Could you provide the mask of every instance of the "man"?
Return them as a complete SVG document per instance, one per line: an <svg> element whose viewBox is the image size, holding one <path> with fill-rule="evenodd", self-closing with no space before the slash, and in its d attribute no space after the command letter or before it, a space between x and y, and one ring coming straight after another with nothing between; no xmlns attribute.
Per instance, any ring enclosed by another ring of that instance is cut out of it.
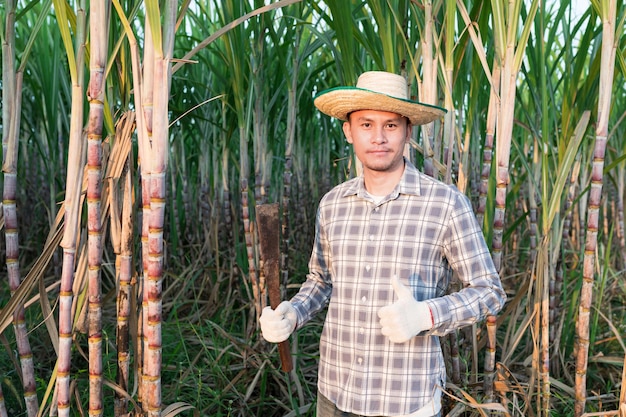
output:
<svg viewBox="0 0 626 417"><path fill-rule="evenodd" d="M340 87L320 93L315 99L315 106L325 114L344 120L343 132L363 166L362 175L335 187L320 200L316 221L316 233L307 278L296 295L273 310L267 306L260 318L262 334L267 341L276 343L287 339L294 330L302 326L328 304L328 310L320 342L317 417L340 416L438 416L441 412L441 393L446 377L439 336L497 313L503 306L506 296L468 199L456 189L421 173L403 156L405 144L409 142L413 125L428 123L442 116L445 110L409 100L406 80L401 76L385 72L366 72L359 77L356 87ZM462 290L446 295L450 266L464 285Z"/></svg>

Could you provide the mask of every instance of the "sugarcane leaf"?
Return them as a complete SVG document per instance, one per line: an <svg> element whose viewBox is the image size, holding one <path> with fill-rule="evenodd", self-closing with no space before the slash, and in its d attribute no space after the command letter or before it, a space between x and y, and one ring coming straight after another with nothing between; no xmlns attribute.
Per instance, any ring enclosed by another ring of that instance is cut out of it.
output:
<svg viewBox="0 0 626 417"><path fill-rule="evenodd" d="M63 217L57 215L57 222L54 229L51 230L47 242L40 255L33 266L22 281L19 287L13 294L7 303L0 311L0 333L2 333L11 323L13 313L18 306L23 304L26 299L39 280L44 274L49 263L58 247L60 241L63 235L64 228L62 223ZM60 213L64 212L62 209Z"/></svg>
<svg viewBox="0 0 626 417"><path fill-rule="evenodd" d="M482 39L475 29L474 23L471 20L468 12L462 0L457 0L457 7L466 25L466 28L469 34L482 67L492 88L492 91L498 91L494 84L494 81L487 60L486 50Z"/></svg>
<svg viewBox="0 0 626 417"><path fill-rule="evenodd" d="M54 392L56 385L56 381L58 373L58 358L55 362L54 368L52 371L50 378L47 383L45 392L42 399L42 403L47 404ZM43 414L41 413L37 416L42 416Z"/></svg>
<svg viewBox="0 0 626 417"><path fill-rule="evenodd" d="M533 0L528 16L525 20L525 24L516 49L515 54L514 62L514 66L516 73L520 69L525 53L527 43L530 36L533 21L538 9L539 4L539 0Z"/></svg>
<svg viewBox="0 0 626 417"><path fill-rule="evenodd" d="M30 32L30 36L22 54L22 59L18 71L23 72L26 65L28 61L28 56L29 56L36 38L45 20L48 16L47 12L50 8L52 4L52 0L46 0L42 7L42 11L39 14L35 24Z"/></svg>
<svg viewBox="0 0 626 417"><path fill-rule="evenodd" d="M47 291L44 284L43 276L38 277L39 285L39 300L48 334L51 340L51 343L57 355L59 351L59 342L58 327L54 317L53 311L50 304L48 297Z"/></svg>
<svg viewBox="0 0 626 417"><path fill-rule="evenodd" d="M185 411L197 408L190 404L182 402L177 402L167 406L162 412L163 417L172 417L177 415Z"/></svg>
<svg viewBox="0 0 626 417"><path fill-rule="evenodd" d="M193 56L224 34L253 17L271 10L277 9L295 3L302 1L303 0L282 0L254 10L234 20L213 33L207 38L202 41L175 64L172 68L172 73L175 73L181 66L190 61Z"/></svg>
<svg viewBox="0 0 626 417"><path fill-rule="evenodd" d="M622 162L626 159L626 153L625 153L616 158L613 159L610 164L608 164L604 167L603 172L605 174L609 173L611 171L615 168Z"/></svg>
<svg viewBox="0 0 626 417"><path fill-rule="evenodd" d="M575 160L579 148L590 120L590 112L585 110L578 123L573 136L569 142L562 160L557 171L557 176L550 199L548 206L547 220L544 224L544 231L546 234L551 227L559 208L562 193L565 188L565 184L569 176L571 167Z"/></svg>
<svg viewBox="0 0 626 417"><path fill-rule="evenodd" d="M501 0L492 0L491 2L493 17L493 28L494 40L496 52L499 58L503 60L507 42L505 29L506 25L504 10L503 9L505 2Z"/></svg>
<svg viewBox="0 0 626 417"><path fill-rule="evenodd" d="M70 31L71 26L75 27L76 23L76 19L72 9L65 0L54 0L54 8L57 19L59 29L66 52L67 56L72 83L75 84L78 82L78 75L76 65L76 59Z"/></svg>
<svg viewBox="0 0 626 417"><path fill-rule="evenodd" d="M161 23L160 25L161 18L160 13L159 4L158 0L146 0L145 2L147 18L150 28L152 35L153 46L155 53L156 57L163 57L163 46L161 30Z"/></svg>

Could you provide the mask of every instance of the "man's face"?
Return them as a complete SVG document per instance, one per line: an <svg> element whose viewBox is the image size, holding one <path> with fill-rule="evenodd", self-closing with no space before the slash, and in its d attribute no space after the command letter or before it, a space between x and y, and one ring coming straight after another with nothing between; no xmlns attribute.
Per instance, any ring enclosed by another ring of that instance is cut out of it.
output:
<svg viewBox="0 0 626 417"><path fill-rule="evenodd" d="M348 121L344 123L343 130L348 142L352 144L356 155L362 163L365 170L380 172L393 171L403 167L403 153L405 144L411 139L411 127L406 118L398 114L389 112L373 110L360 110L350 113Z"/></svg>

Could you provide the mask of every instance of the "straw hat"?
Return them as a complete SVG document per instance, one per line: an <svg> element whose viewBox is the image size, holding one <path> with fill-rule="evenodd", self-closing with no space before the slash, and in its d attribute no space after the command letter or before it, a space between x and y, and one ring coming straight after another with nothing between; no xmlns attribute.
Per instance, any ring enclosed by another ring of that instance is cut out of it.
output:
<svg viewBox="0 0 626 417"><path fill-rule="evenodd" d="M419 125L426 124L444 115L446 110L439 107L422 103L408 99L408 93L407 80L402 76L384 71L370 71L362 74L358 79L356 87L338 87L323 91L315 97L314 104L321 112L341 120L347 120L349 113L359 110L378 110L396 113L409 118L412 125Z"/></svg>

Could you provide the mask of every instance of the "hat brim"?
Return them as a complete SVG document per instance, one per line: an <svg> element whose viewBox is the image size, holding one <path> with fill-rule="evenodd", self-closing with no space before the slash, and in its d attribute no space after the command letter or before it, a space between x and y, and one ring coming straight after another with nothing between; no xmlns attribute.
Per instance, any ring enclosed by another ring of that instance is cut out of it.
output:
<svg viewBox="0 0 626 417"><path fill-rule="evenodd" d="M426 104L415 101L403 99L361 88L355 87L339 87L323 91L314 98L314 105L322 112L328 115L346 121L349 113L360 110L374 110L385 111L399 114L408 118L412 125L421 125L429 123L443 116L447 111L440 107Z"/></svg>

